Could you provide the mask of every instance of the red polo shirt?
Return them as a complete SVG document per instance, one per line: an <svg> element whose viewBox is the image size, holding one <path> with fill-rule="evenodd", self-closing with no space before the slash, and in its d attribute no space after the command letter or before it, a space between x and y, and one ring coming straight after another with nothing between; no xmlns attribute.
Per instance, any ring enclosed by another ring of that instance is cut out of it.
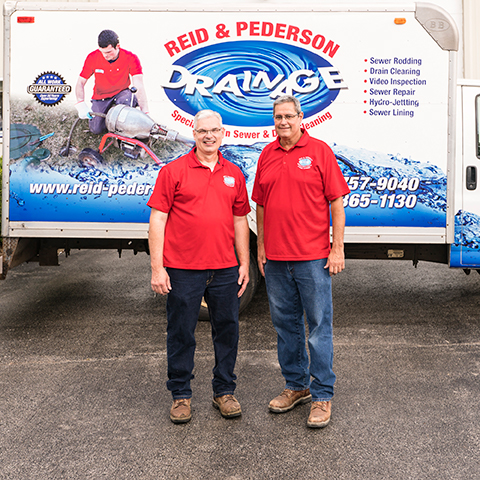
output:
<svg viewBox="0 0 480 480"><path fill-rule="evenodd" d="M113 63L108 62L103 56L99 49L89 54L86 59L82 70L80 74L82 78L88 79L95 74L95 84L92 98L96 100L112 97L123 90L129 88L130 84L130 77L138 74L142 74L142 68L138 57L134 54L126 50L120 48L119 55Z"/></svg>
<svg viewBox="0 0 480 480"><path fill-rule="evenodd" d="M166 165L160 170L153 193L147 205L168 214L165 233L164 254L164 263L166 267L197 270L216 269L226 268L238 265L234 249L234 231L233 216L245 216L250 210L245 179L240 169L235 165L228 161L219 153L219 161L215 166L214 171L200 163L193 148L189 153Z"/></svg>
<svg viewBox="0 0 480 480"><path fill-rule="evenodd" d="M327 258L330 251L330 215L329 202L350 193L332 150L324 142L309 136L307 132L302 130L303 134L298 143L288 151L281 146L278 139L265 147L260 156L251 200L264 207L264 236L266 256L269 260L289 261L301 261Z"/></svg>

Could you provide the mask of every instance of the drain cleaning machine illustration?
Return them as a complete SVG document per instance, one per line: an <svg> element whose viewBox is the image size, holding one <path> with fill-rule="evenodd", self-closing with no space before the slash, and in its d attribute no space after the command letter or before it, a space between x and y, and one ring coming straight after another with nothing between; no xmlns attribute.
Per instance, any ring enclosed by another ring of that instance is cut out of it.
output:
<svg viewBox="0 0 480 480"><path fill-rule="evenodd" d="M480 203L477 175L479 148L477 108L480 83L459 80L459 33L452 15L461 10L461 0L451 0L451 13L434 4L409 2L345 6L340 2L289 6L282 4L221 4L176 9L157 3L132 9L120 4L107 10L93 3L5 3L5 39L2 234L10 251L3 254L3 270L30 256L39 256L43 263L55 262L59 248L123 248L148 251L147 239L149 212L146 205L160 168L190 150L194 115L206 107L221 113L226 131L222 153L243 170L251 194L258 158L264 146L275 139L271 105L279 95L292 94L300 100L304 114L303 129L330 144L352 192L343 200L346 208L346 254L352 258L399 258L434 261L465 269L480 268ZM114 129L98 136L88 132L88 120L78 120L74 87L86 55L97 47L97 35L104 28L116 31L121 45L138 54L142 62L144 85L150 109L146 125L155 126L155 133L131 126L129 119L138 118L128 106L118 110ZM255 206L252 202L251 231L256 233ZM24 38L35 38L34 46Z"/></svg>

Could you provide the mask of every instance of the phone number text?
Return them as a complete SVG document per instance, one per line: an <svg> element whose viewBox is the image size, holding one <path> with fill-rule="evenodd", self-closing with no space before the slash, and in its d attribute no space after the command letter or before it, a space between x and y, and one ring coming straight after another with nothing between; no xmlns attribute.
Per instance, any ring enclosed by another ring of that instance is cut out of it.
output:
<svg viewBox="0 0 480 480"><path fill-rule="evenodd" d="M387 192L381 195L377 195L370 193L351 193L345 196L343 201L344 207L355 208L366 208L372 205L376 205L380 208L399 209L404 208L413 209L417 202L417 196L411 192L417 191L420 185L420 180L416 178L381 177L375 180L368 176L350 176L352 177L344 177L351 191L352 192L370 190L377 192ZM406 193L397 193L399 191Z"/></svg>

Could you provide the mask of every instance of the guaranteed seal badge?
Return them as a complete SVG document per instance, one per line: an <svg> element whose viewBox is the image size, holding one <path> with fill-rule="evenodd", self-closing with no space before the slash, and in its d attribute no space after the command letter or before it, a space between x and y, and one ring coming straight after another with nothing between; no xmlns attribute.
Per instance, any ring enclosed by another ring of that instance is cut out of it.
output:
<svg viewBox="0 0 480 480"><path fill-rule="evenodd" d="M33 95L35 99L41 104L47 106L53 106L59 104L67 94L71 93L72 87L66 83L60 75L53 72L44 72L36 78L35 82L27 87L27 92Z"/></svg>

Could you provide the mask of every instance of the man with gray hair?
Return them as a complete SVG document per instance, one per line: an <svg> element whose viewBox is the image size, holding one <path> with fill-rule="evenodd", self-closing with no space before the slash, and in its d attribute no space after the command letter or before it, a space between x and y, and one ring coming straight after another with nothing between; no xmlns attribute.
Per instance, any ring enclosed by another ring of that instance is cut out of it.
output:
<svg viewBox="0 0 480 480"><path fill-rule="evenodd" d="M148 203L151 208L149 239L152 272L151 285L155 293L167 295L167 347L168 375L167 388L172 392L173 402L169 417L173 423L187 423L191 418L191 401L192 393L190 382L194 377L195 330L203 296L208 304L215 355L212 384L213 390L213 405L226 419L241 416L240 404L233 395L236 387L234 370L237 354L239 330L238 322L239 300L249 282L249 229L246 217L250 209L244 176L238 167L225 159L219 151L224 135L221 116L217 112L202 109L194 118L194 131L195 147L189 153L166 165L160 170L153 193Z"/></svg>
<svg viewBox="0 0 480 480"><path fill-rule="evenodd" d="M278 359L285 379L285 390L270 402L269 409L275 413L283 413L312 400L307 426L313 428L325 427L330 421L335 375L332 369L333 357L332 309L331 277L345 269L343 241L345 220L343 197L349 190L332 150L323 142L312 137L301 127L303 116L298 98L286 95L277 99L272 108L277 139L265 147L259 158L252 198L257 204L257 240L259 269L265 277L272 321L277 332ZM304 311L309 329L308 343L310 359L305 344ZM333 242L330 246L330 210L333 230Z"/></svg>

